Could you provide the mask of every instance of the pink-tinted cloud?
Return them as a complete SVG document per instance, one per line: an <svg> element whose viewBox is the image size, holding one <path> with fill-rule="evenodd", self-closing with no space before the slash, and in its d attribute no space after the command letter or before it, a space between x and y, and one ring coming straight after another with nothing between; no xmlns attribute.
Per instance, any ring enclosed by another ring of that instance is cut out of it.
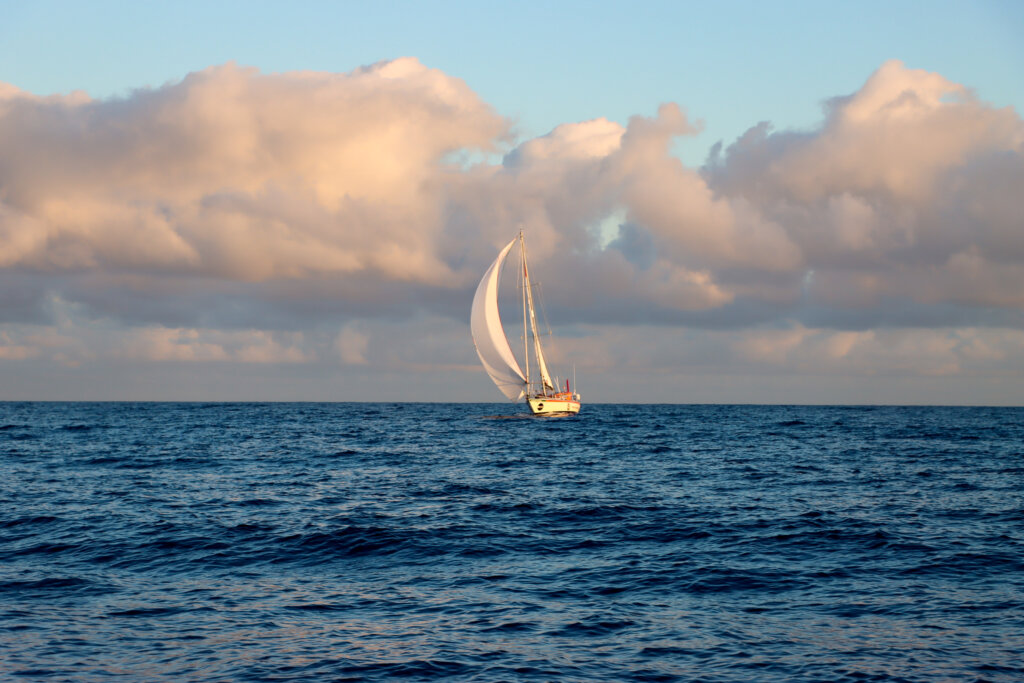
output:
<svg viewBox="0 0 1024 683"><path fill-rule="evenodd" d="M763 218L784 227L791 240L801 248L803 266L815 273L811 295L832 306L872 306L887 298L902 298L924 305L941 303L974 306L1021 307L1018 293L1024 283L1024 230L1020 219L1024 186L1024 123L1012 108L997 109L977 100L967 89L936 74L908 69L896 61L884 64L856 94L831 101L821 130L801 133L771 133L763 126L753 129L712 161L705 173L710 187L730 202L747 201Z"/></svg>
<svg viewBox="0 0 1024 683"><path fill-rule="evenodd" d="M887 62L855 93L829 100L819 128L776 132L762 123L711 156L703 169L689 168L671 153L673 139L699 131L684 109L672 103L622 125L605 119L565 123L544 136L517 142L508 121L456 78L406 57L340 74L313 72L267 74L232 64L204 69L177 82L100 101L81 93L40 97L0 83L0 359L10 362L47 359L72 365L103 358L151 362L332 363L363 369L447 367L454 372L473 366L471 347L459 345L472 288L500 245L523 227L553 322L567 324L595 372L660 367L701 358L717 367L756 367L808 372L814 363L838 373L906 368L921 375L986 371L1023 360L1015 331L1024 326L1024 124L1015 110L994 108L940 75ZM640 343L625 331L646 325Z"/></svg>
<svg viewBox="0 0 1024 683"><path fill-rule="evenodd" d="M263 74L230 64L191 74L182 81L151 90L137 90L124 99L94 101L82 95L42 98L6 89L0 102L0 264L43 270L165 271L247 280L302 277L311 273L379 272L397 280L445 281L452 274L431 249L438 230L436 186L444 155L455 150L490 150L507 131L507 123L460 81L406 58L342 74L318 73Z"/></svg>

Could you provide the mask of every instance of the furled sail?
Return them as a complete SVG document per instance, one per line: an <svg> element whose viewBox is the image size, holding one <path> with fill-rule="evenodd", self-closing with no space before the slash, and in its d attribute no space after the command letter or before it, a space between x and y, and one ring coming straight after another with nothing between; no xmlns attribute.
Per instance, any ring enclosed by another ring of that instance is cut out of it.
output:
<svg viewBox="0 0 1024 683"><path fill-rule="evenodd" d="M471 332L476 349L483 365L488 374L502 392L511 400L516 400L524 395L527 381L511 350L502 326L497 301L501 269L505 259L517 240L513 239L501 252L484 275L475 293L471 311Z"/></svg>

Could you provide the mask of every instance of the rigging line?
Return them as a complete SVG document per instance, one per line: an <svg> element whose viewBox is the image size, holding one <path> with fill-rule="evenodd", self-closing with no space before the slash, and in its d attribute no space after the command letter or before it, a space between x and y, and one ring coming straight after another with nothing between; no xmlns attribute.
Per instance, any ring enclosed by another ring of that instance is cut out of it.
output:
<svg viewBox="0 0 1024 683"><path fill-rule="evenodd" d="M537 304L541 310L542 318L547 331L546 335L548 340L547 342L549 353L554 351L557 345L555 341L554 336L546 315L546 310L544 302L543 285L539 282L534 283L538 290L535 298ZM558 375L555 375L554 385L556 387L560 386L561 380Z"/></svg>
<svg viewBox="0 0 1024 683"><path fill-rule="evenodd" d="M520 262L520 266L516 268L517 279L516 283L517 299L519 299L521 295L525 300L525 289L523 273L523 269ZM523 330L519 336L521 340L526 340L528 335L528 328L524 325ZM518 320L516 320L515 326L518 326ZM528 363L528 359L524 359L524 362ZM506 264L503 264L503 270Z"/></svg>
<svg viewBox="0 0 1024 683"><path fill-rule="evenodd" d="M525 245L523 230L520 229L518 238L520 243L521 269L523 286L522 291L523 321L524 358L526 365L526 390L527 398L529 397L530 389L529 346L527 320L527 301L528 297L532 308L532 294L530 288ZM538 365L541 360L538 357Z"/></svg>
<svg viewBox="0 0 1024 683"><path fill-rule="evenodd" d="M538 298L544 324L547 329L547 333L549 347L553 350L556 345L554 338L553 332L549 324L546 314L546 310L544 302L543 289L541 284L537 282L537 285L539 290L537 299Z"/></svg>

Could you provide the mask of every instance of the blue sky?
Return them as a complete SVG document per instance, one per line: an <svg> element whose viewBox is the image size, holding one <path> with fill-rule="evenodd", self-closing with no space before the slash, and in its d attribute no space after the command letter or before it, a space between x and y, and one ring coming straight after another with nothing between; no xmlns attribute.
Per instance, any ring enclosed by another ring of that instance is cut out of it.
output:
<svg viewBox="0 0 1024 683"><path fill-rule="evenodd" d="M0 399L500 400L474 355L467 324L472 288L498 248L525 226L537 275L547 284L555 373L576 364L587 400L804 403L1024 403L1024 37L1022 2L559 2L0 2ZM724 143L714 163L704 166L715 143Z"/></svg>

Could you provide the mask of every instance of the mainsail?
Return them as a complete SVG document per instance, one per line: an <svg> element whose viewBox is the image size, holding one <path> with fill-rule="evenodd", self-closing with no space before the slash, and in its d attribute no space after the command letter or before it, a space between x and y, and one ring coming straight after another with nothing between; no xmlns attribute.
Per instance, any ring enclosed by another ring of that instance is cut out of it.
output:
<svg viewBox="0 0 1024 683"><path fill-rule="evenodd" d="M501 252L484 275L476 290L471 311L471 331L476 350L487 373L506 397L513 401L522 397L527 385L527 381L512 352L502 326L498 308L498 287L502 265L518 238L511 241Z"/></svg>

